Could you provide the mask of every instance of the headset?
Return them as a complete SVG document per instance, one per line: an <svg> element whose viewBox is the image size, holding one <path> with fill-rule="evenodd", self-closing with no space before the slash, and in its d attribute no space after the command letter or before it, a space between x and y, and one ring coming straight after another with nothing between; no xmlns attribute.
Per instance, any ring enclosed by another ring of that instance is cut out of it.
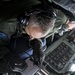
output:
<svg viewBox="0 0 75 75"><path fill-rule="evenodd" d="M34 9L28 13L28 12L25 11L24 14L23 13L21 17L19 17L19 22L22 26L26 27L27 26L29 22L30 16L34 14L37 15L43 16L47 18L52 18L56 19L57 16L53 9L54 8L50 8L50 9L43 10L39 9Z"/></svg>

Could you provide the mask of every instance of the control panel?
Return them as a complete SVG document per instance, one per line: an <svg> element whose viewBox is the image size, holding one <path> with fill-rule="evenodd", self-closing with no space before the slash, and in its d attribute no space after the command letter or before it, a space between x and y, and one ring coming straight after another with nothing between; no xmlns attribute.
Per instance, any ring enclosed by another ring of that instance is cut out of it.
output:
<svg viewBox="0 0 75 75"><path fill-rule="evenodd" d="M48 47L48 48L45 53L47 54L45 54L46 56L44 62L46 65L43 65L46 66L47 65L48 66L54 70L58 73L65 73L67 70L69 66L70 63L71 65L71 63L75 58L75 30L70 31L72 32L66 34L58 40Z"/></svg>

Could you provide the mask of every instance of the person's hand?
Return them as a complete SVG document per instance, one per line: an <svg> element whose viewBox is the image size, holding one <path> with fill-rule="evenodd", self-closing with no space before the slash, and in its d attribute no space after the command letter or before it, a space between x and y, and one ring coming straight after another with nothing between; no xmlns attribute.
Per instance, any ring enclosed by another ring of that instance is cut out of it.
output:
<svg viewBox="0 0 75 75"><path fill-rule="evenodd" d="M34 64L39 65L41 61L40 60L41 54L40 50L41 46L41 43L36 39L30 41L30 46L32 47L33 51L33 56Z"/></svg>
<svg viewBox="0 0 75 75"><path fill-rule="evenodd" d="M66 23L69 27L68 30L71 30L75 28L75 23L73 23L68 20Z"/></svg>

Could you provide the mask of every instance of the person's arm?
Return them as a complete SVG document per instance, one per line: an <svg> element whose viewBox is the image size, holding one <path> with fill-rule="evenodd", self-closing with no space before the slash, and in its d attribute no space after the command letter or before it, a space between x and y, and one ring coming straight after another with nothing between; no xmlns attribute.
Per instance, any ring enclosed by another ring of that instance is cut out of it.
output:
<svg viewBox="0 0 75 75"><path fill-rule="evenodd" d="M57 10L58 11L57 15L56 26L58 27L62 26L61 27L60 29L64 32L72 30L74 27L75 29L75 20L74 22L75 18L73 17L71 17L64 14L66 13L61 12L63 11ZM59 29L58 28L58 30L59 30Z"/></svg>

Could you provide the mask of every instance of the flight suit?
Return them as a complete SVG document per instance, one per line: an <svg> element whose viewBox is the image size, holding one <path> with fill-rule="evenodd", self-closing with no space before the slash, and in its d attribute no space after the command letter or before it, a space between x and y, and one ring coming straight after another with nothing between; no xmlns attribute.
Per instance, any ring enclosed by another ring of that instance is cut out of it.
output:
<svg viewBox="0 0 75 75"><path fill-rule="evenodd" d="M59 10L55 9L55 11L57 16L55 24L53 30L45 37L47 38L51 36L54 36L55 33L59 33L59 30L61 30L61 32L68 28L69 27L65 24L68 19L68 17L63 13ZM18 26L18 22L16 18L14 18L12 19L6 20L5 22L1 23L3 25L0 25L0 31L6 33L4 34L8 35L9 39L10 37L11 36L15 33L16 29ZM0 43L3 43L4 41L1 41ZM42 42L41 39L40 41ZM7 42L5 42L5 43L6 43ZM45 42L45 44L46 44L46 43ZM44 44L44 46L45 46L45 45Z"/></svg>
<svg viewBox="0 0 75 75"><path fill-rule="evenodd" d="M59 33L59 34L66 29L68 28L68 25L65 24L68 19L68 17L63 13L59 10L55 10L57 16L55 24L53 29L46 37L46 38L50 36L56 34L54 33ZM16 30L16 29L18 26L18 22L16 18L12 18L14 19L9 19L5 21L0 20L0 31L6 33L4 34L8 35L9 39L10 37L10 36L14 34ZM61 32L59 31L60 29L61 31Z"/></svg>
<svg viewBox="0 0 75 75"><path fill-rule="evenodd" d="M46 37L47 39L48 37L53 35L53 37L55 33L59 33L57 34L62 35L64 31L65 33L68 29L68 25L66 25L67 19L68 21L68 15L67 17L64 13L57 9L55 9L56 15L57 16L56 19L54 27Z"/></svg>
<svg viewBox="0 0 75 75"><path fill-rule="evenodd" d="M17 24L19 24L17 20L17 18L12 18L4 20L2 20L6 18L1 18L0 21L0 31L9 36L7 37L10 39L12 35L16 32L16 28L17 29L19 25ZM67 29L68 26L65 24L68 19L68 17L63 13L59 10L55 9L56 15L57 15L56 22L53 29L52 28L52 32L51 30L50 32L46 37L46 38L52 35L53 37L55 33L60 33L59 30L62 32L66 30L64 29ZM5 44L9 43L5 41L4 43L4 39L3 41L1 37L0 42L0 44ZM18 7L17 7L14 9L18 8L19 9ZM30 0L28 0L28 1L29 1ZM32 2L33 2L33 1L32 0ZM22 5L22 4L21 3L21 5ZM33 3L33 5L34 5L34 4ZM12 6L12 5L11 4L11 6ZM16 6L16 5L15 4L15 6ZM32 5L31 4L31 6L32 6ZM25 6L22 7L24 9L23 7ZM30 6L30 8L31 8L31 7ZM21 8L20 9L22 10ZM18 9L18 11L19 11L19 10ZM7 10L7 12L8 12L8 11ZM12 13L12 12L11 11L11 13ZM9 13L9 15L10 15L10 14ZM5 17L6 17L6 16L5 15Z"/></svg>

